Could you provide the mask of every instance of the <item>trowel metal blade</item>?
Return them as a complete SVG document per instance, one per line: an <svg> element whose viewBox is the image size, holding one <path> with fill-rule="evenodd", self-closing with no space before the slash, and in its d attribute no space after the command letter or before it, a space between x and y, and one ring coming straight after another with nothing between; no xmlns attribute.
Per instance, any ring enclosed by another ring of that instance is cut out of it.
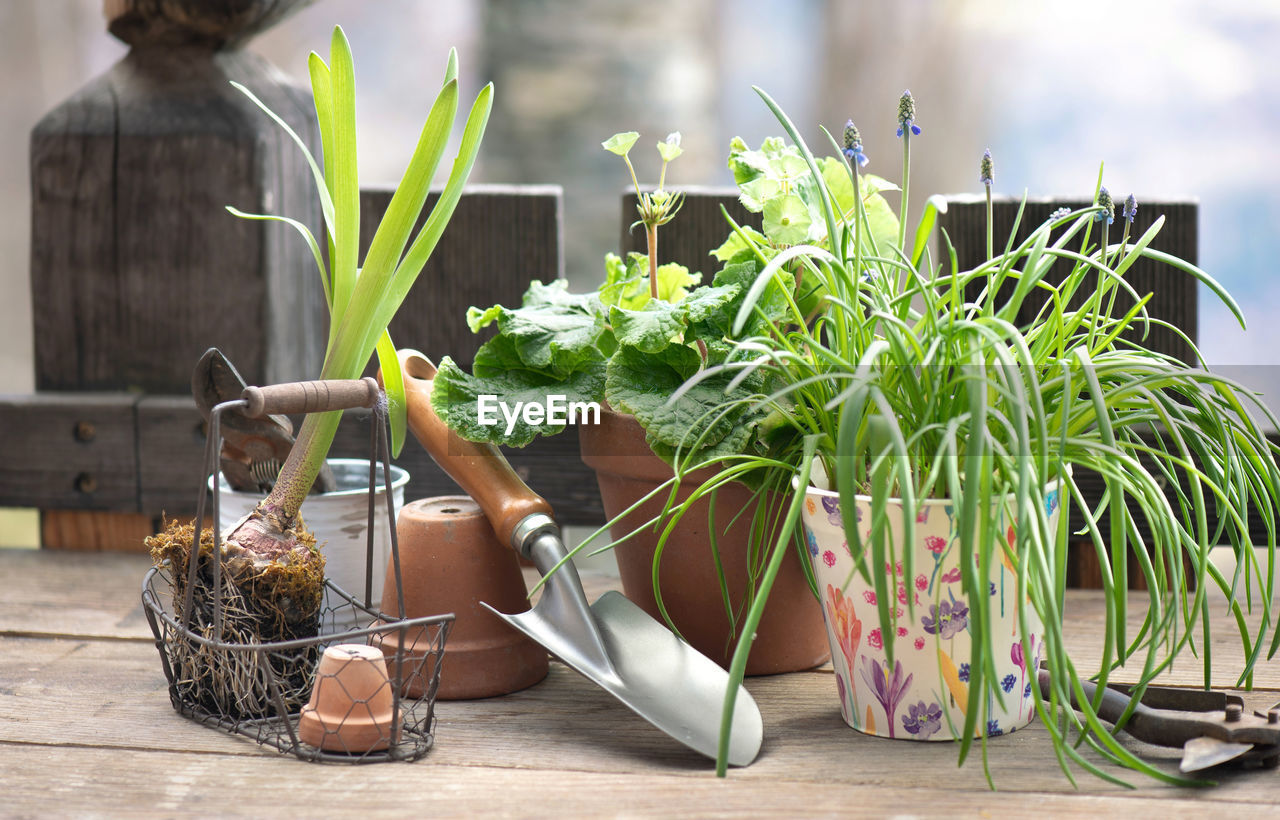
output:
<svg viewBox="0 0 1280 820"><path fill-rule="evenodd" d="M601 687L659 729L694 750L713 759L717 757L721 714L729 679L728 672L676 636L619 592L609 591L590 606L612 670L583 657L575 638L567 637L562 628L540 616L536 607L525 613L510 615L491 611L548 649L551 653ZM746 766L756 758L763 740L763 725L759 708L745 688L739 687L733 718L727 761L732 766Z"/></svg>
<svg viewBox="0 0 1280 820"><path fill-rule="evenodd" d="M1234 760L1254 748L1254 744L1226 741L1206 736L1189 739L1184 745L1184 753L1179 768L1184 773L1197 772Z"/></svg>

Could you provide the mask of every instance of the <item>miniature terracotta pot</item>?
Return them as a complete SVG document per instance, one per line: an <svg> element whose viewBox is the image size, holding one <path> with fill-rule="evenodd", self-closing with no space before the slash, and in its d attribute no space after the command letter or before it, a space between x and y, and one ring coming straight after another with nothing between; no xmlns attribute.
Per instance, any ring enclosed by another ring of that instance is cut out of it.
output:
<svg viewBox="0 0 1280 820"><path fill-rule="evenodd" d="M298 730L300 739L307 744L329 751L357 754L385 749L399 738L399 722L394 712L394 697L383 654L374 647L358 644L339 644L326 649L317 667L316 678L309 703L302 708Z"/></svg>
<svg viewBox="0 0 1280 820"><path fill-rule="evenodd" d="M384 588L383 611L413 618L453 612L455 616L444 655L437 697L443 699L468 699L502 695L528 687L544 679L548 672L547 650L490 613L481 602L507 614L528 611L527 588L513 549L499 541L479 506L468 496L447 496L414 501L404 506L399 513L397 527L404 595L404 612L398 606L394 561L389 563ZM420 629L406 632L404 670L395 669L394 656L401 639L396 631L381 633L372 641L381 648L396 671L403 672L405 696L424 698L434 665L428 636Z"/></svg>
<svg viewBox="0 0 1280 820"><path fill-rule="evenodd" d="M661 558L659 580L663 604L680 633L695 648L727 668L737 639L726 613L708 528L709 503L704 499L691 507L669 538ZM800 560L790 549L772 588L745 670L749 676L811 669L830 658L821 609L808 586ZM672 469L648 448L643 429L633 417L604 409L599 425L579 425L582 460L596 471L606 516L613 519L672 476ZM716 543L734 611L742 611L749 582L748 541L755 502L747 486L734 483L720 488L715 501ZM653 590L653 561L660 532L648 527L614 549L625 595L658 620L662 621ZM659 493L610 529L616 539L660 514L667 497ZM690 474L676 497L682 503L711 471Z"/></svg>

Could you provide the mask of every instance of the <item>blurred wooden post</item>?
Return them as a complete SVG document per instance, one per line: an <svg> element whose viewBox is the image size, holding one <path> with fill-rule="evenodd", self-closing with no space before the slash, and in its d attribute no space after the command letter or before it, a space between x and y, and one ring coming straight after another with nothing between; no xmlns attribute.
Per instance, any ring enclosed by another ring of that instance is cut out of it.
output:
<svg viewBox="0 0 1280 820"><path fill-rule="evenodd" d="M320 214L304 159L283 131L229 83L234 80L249 88L319 152L309 94L284 82L272 65L238 47L300 5L296 0L106 0L104 10L110 32L133 47L126 57L47 114L33 130L31 141L32 219L31 271L37 390L121 390L187 394L192 365L209 345L223 348L251 384L286 381L318 373L323 351L323 303L309 251L285 225L237 220L223 209L228 204L250 212L286 213L320 233ZM76 510L43 513L44 545L89 548L133 543L141 520L150 520L135 500L132 512L115 521ZM80 488L85 507L101 506L97 484Z"/></svg>

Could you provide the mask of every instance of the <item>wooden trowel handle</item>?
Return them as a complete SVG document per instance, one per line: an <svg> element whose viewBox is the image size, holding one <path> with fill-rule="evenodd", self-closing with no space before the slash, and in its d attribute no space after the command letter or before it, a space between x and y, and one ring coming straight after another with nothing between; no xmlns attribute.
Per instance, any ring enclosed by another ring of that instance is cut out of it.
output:
<svg viewBox="0 0 1280 820"><path fill-rule="evenodd" d="M440 467L480 505L499 538L509 544L515 527L529 515L536 513L552 515L551 505L524 484L498 449L490 444L466 441L450 430L431 407L430 398L436 367L424 356L415 350L403 349L397 352L403 375L409 428Z"/></svg>

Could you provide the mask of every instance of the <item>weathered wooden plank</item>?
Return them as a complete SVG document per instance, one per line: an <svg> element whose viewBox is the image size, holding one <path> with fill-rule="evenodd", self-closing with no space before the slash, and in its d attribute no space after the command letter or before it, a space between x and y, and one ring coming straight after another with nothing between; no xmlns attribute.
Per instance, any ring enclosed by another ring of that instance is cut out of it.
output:
<svg viewBox="0 0 1280 820"><path fill-rule="evenodd" d="M439 764L432 756L416 765L367 766L339 774L333 767L235 757L144 752L123 755L105 750L35 746L6 746L0 768L7 780L6 810L19 817L47 816L51 809L64 814L127 814L134 816L213 815L231 817L291 817L322 805L326 817L404 816L408 807L433 817L634 816L722 817L727 816L948 816L1025 817L1030 813L1059 817L1095 818L1115 815L1203 819L1208 811L1220 810L1241 818L1274 816L1266 789L1272 774L1261 771L1232 782L1230 788L1208 791L1141 789L1135 793L1099 795L1086 791L1051 793L1030 790L998 793L956 787L949 766L936 776L914 764L896 773L894 783L858 783L859 765L843 773L833 765L820 765L805 780L749 781L734 772L727 781L672 772L663 774L593 773L544 766L510 769ZM537 748L525 750L528 761L537 761L540 753Z"/></svg>
<svg viewBox="0 0 1280 820"><path fill-rule="evenodd" d="M571 807L588 815L647 810L693 816L731 811L848 811L854 805L870 811L966 814L1007 806L1019 817L1032 805L1061 813L1113 814L1132 810L1169 815L1216 810L1239 816L1272 810L1273 776L1267 772L1224 773L1218 790L1188 792L1131 777L1139 788L1130 792L1080 773L1077 788L1058 772L1047 737L1039 724L991 742L987 753L1003 800L993 804L977 755L957 771L954 745L895 742L859 735L841 723L829 670L750 679L747 684L766 719L765 745L757 762L720 782L712 776L709 761L683 748L567 668L556 663L544 683L499 699L438 703L437 745L421 765L361 767L359 786L380 796L358 802L361 815L402 812L408 798L438 814L473 814L501 791L521 794L519 813ZM262 816L332 787L333 767L308 766L185 720L172 711L155 647L147 641L0 637L0 774L6 785L6 810L21 815L56 802L59 810L102 810L140 805L164 812L224 810ZM107 600L137 588L128 577L146 566L140 557L88 556L71 563L52 553L0 552L0 571L20 606L31 604L44 586L54 607L94 589ZM1096 592L1069 592L1065 627L1073 653L1095 652L1103 599ZM91 635L118 620L119 610L89 608L74 616L80 630ZM1250 709L1272 704L1280 687L1280 667L1270 663L1260 677L1270 689L1245 696ZM1157 765L1171 772L1178 753L1167 750L1156 754ZM233 804L220 805L227 781L238 784ZM1229 665L1233 662L1214 639L1214 656Z"/></svg>
<svg viewBox="0 0 1280 820"><path fill-rule="evenodd" d="M0 639L0 648L19 661L0 673L0 743L98 749L129 759L134 772L152 771L156 755L175 750L234 770L244 760L283 780L307 782L333 776L329 767L306 767L244 740L188 722L172 711L154 648L140 643ZM404 768L396 777L429 777L443 767L487 770L497 782L533 767L552 780L609 776L651 785L664 783L673 792L715 782L710 761L676 743L616 702L612 697L557 663L546 680L532 688L497 699L437 703L436 745L424 765ZM845 726L839 716L829 673L795 673L749 680L748 684L766 719L766 739L760 758L749 768L734 770L722 788L744 789L759 794L786 782L903 789L902 771L948 771L946 793L990 797L978 758L956 771L954 744L896 743L859 734ZM1071 793L1072 786L1056 767L1045 732L1036 725L991 742L988 751L997 786L1005 793ZM1238 775L1220 797L1238 803L1270 800L1270 779ZM1090 779L1080 782L1086 793L1118 797L1128 793L1120 787ZM1138 795L1168 798L1187 795L1150 782L1138 781ZM1155 756L1167 771L1176 764L1176 752L1165 750ZM1274 692L1249 695L1250 707L1268 704ZM362 769L362 777L379 778L393 766ZM87 721L81 704L94 702L93 721ZM39 714L39 720L20 720L23 715ZM911 793L928 800L925 788Z"/></svg>
<svg viewBox="0 0 1280 820"><path fill-rule="evenodd" d="M0 635L59 635L114 639L150 640L151 634L144 617L140 598L142 579L151 562L146 556L115 553L83 553L72 556L59 552L17 549L0 549L0 578L6 579L0 598Z"/></svg>
<svg viewBox="0 0 1280 820"><path fill-rule="evenodd" d="M1146 311L1152 318L1166 321L1195 341L1198 324L1198 290L1196 280L1151 260L1140 259L1125 274L1125 279L1140 295L1153 294ZM1131 229L1131 241L1139 237L1162 215L1166 222L1150 247L1181 257L1194 264L1198 261L1198 204L1193 201L1141 202ZM986 257L986 197L950 196L946 213L939 216L939 228L947 233L962 271L978 266ZM1014 241L1015 247L1059 207L1073 210L1091 205L1091 201L1065 197L1028 197ZM993 201L993 231L997 252L1004 250L1023 200L1010 197L996 197ZM1190 347L1169 328L1152 326L1144 344L1190 363L1192 359ZM1017 320L1024 324L1032 321L1047 299L1039 290L1023 304ZM1071 266L1061 260L1050 269L1045 278L1049 283L1062 283ZM1134 300L1122 293L1117 296L1115 311L1119 316L1132 307ZM1118 215L1108 237L1111 243L1119 243L1123 221ZM1079 307L1094 288L1085 287L1070 307ZM1090 240L1096 245L1100 237L1096 225ZM947 258L938 250L934 259Z"/></svg>
<svg viewBox="0 0 1280 820"><path fill-rule="evenodd" d="M157 531L157 520L148 514L87 510L45 510L40 512L41 528L41 544L44 548L57 550L146 552L144 539Z"/></svg>
<svg viewBox="0 0 1280 820"><path fill-rule="evenodd" d="M517 305L532 279L547 282L563 276L561 241L562 190L558 185L514 186L477 184L467 186L446 230L388 330L398 347L415 347L436 362L448 355L468 369L475 352L486 337L472 334L466 323L467 307L497 304ZM394 191L375 188L361 190L361 254L365 254ZM433 190L423 211L428 214L440 195Z"/></svg>
<svg viewBox="0 0 1280 820"><path fill-rule="evenodd" d="M139 507L144 513L152 515L194 516L199 492L203 486L204 457L207 429L191 396L144 396L137 404Z"/></svg>
<svg viewBox="0 0 1280 820"><path fill-rule="evenodd" d="M248 86L307 139L315 143L313 117L303 93L282 83L261 57L245 52L212 52L140 47L43 119L32 134L32 269L37 385L41 389L143 389L160 392L185 393L192 362L211 344L222 347L252 383L301 378L318 370L324 337L317 330L323 299L308 249L286 226L237 220L222 209L228 203L250 211L283 212L318 229L320 219L309 176L288 137L227 82L234 79Z"/></svg>
<svg viewBox="0 0 1280 820"><path fill-rule="evenodd" d="M0 395L0 428L3 432L5 457L0 465L0 506L137 511L137 469L133 407L138 397L122 393Z"/></svg>

